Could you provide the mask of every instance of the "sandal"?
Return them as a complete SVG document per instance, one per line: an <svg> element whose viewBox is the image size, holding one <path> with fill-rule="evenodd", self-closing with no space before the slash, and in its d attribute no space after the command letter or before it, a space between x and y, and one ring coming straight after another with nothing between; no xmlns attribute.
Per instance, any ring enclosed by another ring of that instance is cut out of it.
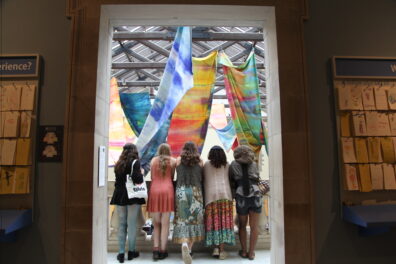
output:
<svg viewBox="0 0 396 264"><path fill-rule="evenodd" d="M240 249L238 253L241 258L248 258L247 253L243 254L245 253L241 250Z"/></svg>
<svg viewBox="0 0 396 264"><path fill-rule="evenodd" d="M255 258L255 254L254 252L252 256L248 256L249 261L250 260L254 260Z"/></svg>

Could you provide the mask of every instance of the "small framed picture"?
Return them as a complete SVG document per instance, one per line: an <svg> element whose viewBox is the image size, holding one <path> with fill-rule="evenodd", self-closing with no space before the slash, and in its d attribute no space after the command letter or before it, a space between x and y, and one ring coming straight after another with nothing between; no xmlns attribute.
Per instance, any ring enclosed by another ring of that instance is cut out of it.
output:
<svg viewBox="0 0 396 264"><path fill-rule="evenodd" d="M62 162L63 154L63 134L64 126L39 126L38 137L39 135L38 141L38 145L37 156L39 162Z"/></svg>

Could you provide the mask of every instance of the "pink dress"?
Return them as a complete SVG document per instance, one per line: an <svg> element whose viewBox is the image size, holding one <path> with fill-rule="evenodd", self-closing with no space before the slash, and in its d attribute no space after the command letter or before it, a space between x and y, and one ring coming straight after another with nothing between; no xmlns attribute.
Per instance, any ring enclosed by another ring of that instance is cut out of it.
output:
<svg viewBox="0 0 396 264"><path fill-rule="evenodd" d="M174 193L173 178L175 167L175 162L171 161L172 166L167 166L164 176L162 173L159 162L159 158L155 157L152 161L151 168L151 183L150 190L148 198L148 212L174 212Z"/></svg>

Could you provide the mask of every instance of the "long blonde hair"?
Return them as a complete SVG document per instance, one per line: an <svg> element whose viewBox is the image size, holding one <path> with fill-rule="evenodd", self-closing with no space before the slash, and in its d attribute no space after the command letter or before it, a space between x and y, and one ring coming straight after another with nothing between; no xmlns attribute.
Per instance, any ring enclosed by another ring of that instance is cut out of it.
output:
<svg viewBox="0 0 396 264"><path fill-rule="evenodd" d="M170 166L171 150L169 145L165 143L164 143L160 145L158 149L157 154L159 158L159 164L162 174L164 177L167 167Z"/></svg>

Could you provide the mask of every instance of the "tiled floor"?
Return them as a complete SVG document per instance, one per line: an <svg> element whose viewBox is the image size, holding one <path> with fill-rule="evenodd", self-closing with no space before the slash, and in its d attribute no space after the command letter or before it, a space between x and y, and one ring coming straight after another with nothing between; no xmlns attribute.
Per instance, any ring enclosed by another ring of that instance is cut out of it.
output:
<svg viewBox="0 0 396 264"><path fill-rule="evenodd" d="M265 264L270 264L270 250L256 250L256 258L252 261L247 259L243 259L238 256L237 252L227 252L230 254L226 260L220 260L212 258L208 253L194 253L193 260L193 264L214 263L224 264L228 263L239 264L252 264L256 263ZM134 260L129 261L125 260L124 264L133 263L137 263L141 264L148 263L153 263L152 254L148 252L142 252L140 257ZM180 253L171 253L167 259L163 260L156 261L157 263L162 264L170 263L175 264L183 264ZM108 252L108 264L115 264L119 263L116 259L117 253L113 252Z"/></svg>

